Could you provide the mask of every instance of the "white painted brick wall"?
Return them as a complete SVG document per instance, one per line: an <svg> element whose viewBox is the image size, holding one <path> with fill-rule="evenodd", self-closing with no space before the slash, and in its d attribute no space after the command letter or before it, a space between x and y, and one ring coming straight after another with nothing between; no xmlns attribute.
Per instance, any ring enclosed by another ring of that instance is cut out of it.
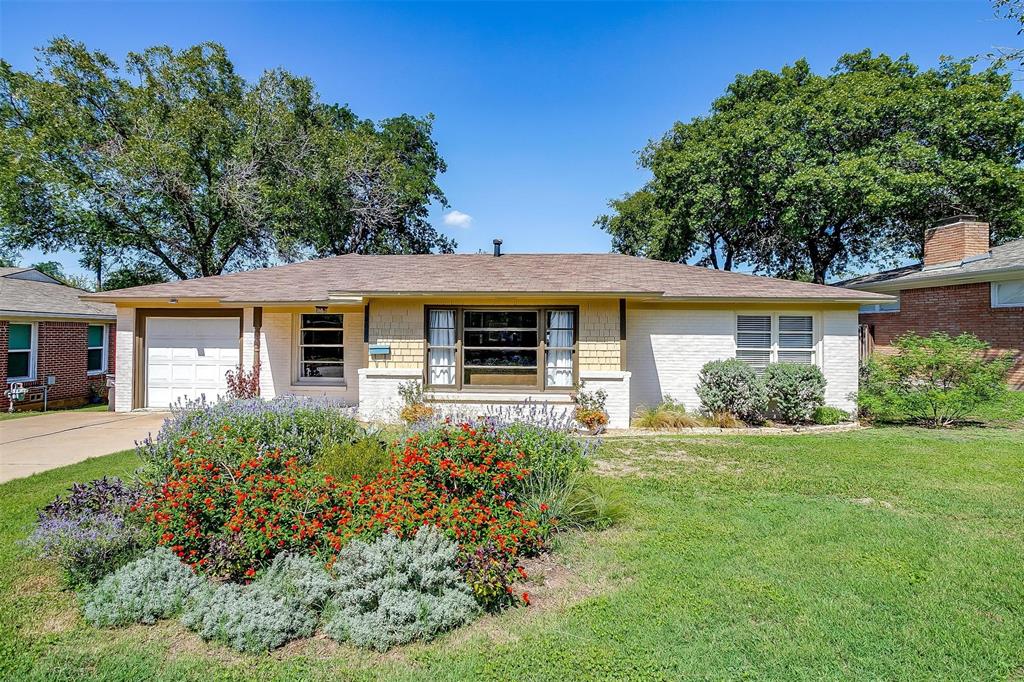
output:
<svg viewBox="0 0 1024 682"><path fill-rule="evenodd" d="M831 310L823 312L823 337L822 341L823 355L823 371L827 379L826 394L826 403L850 412L855 411L856 403L850 396L858 390L859 380L859 366L858 311Z"/></svg>
<svg viewBox="0 0 1024 682"><path fill-rule="evenodd" d="M607 395L606 409L609 416L608 428L628 428L631 414L630 403L630 395L631 373L627 371L588 371L580 370L580 378L585 384L585 390L590 392L602 389L606 391Z"/></svg>
<svg viewBox="0 0 1024 682"><path fill-rule="evenodd" d="M358 397L358 412L361 419L369 421L396 422L402 403L398 390L399 384L412 380L422 380L422 375L419 369L397 368L385 368L359 368L358 373L359 388Z"/></svg>
<svg viewBox="0 0 1024 682"><path fill-rule="evenodd" d="M697 411L701 405L695 391L700 368L709 361L735 357L735 314L746 310L721 309L636 307L627 309L627 365L632 374L630 385L631 413L641 405L654 406L666 395L683 402L688 410ZM827 381L826 402L849 411L855 406L848 396L858 388L858 339L857 312L853 310L789 310L782 308L750 312L775 313L814 314L822 369Z"/></svg>
<svg viewBox="0 0 1024 682"><path fill-rule="evenodd" d="M733 312L726 310L627 308L627 367L631 373L630 390L630 413L634 412L639 406L655 406L667 395L683 403L689 411L697 411L700 405L695 390L699 371L703 365L711 361L734 356Z"/></svg>
<svg viewBox="0 0 1024 682"><path fill-rule="evenodd" d="M115 368L115 389L114 404L115 412L128 412L132 410L133 400L132 394L134 362L135 308L117 307L117 314Z"/></svg>
<svg viewBox="0 0 1024 682"><path fill-rule="evenodd" d="M261 365L260 384L261 396L268 399L278 395L326 396L354 406L359 400L359 369L365 365L365 345L363 341L363 316L361 312L344 313L344 367L345 386L300 385L294 381L293 353L297 352L293 335L293 313L264 312L261 330ZM250 316L247 320L250 338L252 333ZM250 340L249 352L251 357L252 349ZM243 350L246 342L243 338Z"/></svg>

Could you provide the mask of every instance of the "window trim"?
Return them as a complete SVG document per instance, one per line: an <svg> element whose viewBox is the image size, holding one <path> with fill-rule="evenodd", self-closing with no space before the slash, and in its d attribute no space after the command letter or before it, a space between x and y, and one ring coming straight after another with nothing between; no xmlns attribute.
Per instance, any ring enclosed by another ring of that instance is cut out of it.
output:
<svg viewBox="0 0 1024 682"><path fill-rule="evenodd" d="M25 376L20 376L14 377L10 376L6 377L6 384L30 382L37 380L38 340L38 325L34 322L25 322L13 320L8 322L8 347L6 351L8 355L12 352L10 348L10 325L19 325L26 324L30 326L30 348L28 349L29 357L29 374ZM15 350L16 353L24 353L24 350Z"/></svg>
<svg viewBox="0 0 1024 682"><path fill-rule="evenodd" d="M1007 308L1020 308L1024 307L1024 303L998 303L998 285L1010 282L1024 282L1024 280L1009 279L1011 280L999 280L990 282L990 293L991 307L1000 309Z"/></svg>
<svg viewBox="0 0 1024 682"><path fill-rule="evenodd" d="M345 313L339 312L300 312L292 315L293 340L293 366L291 376L291 386L322 386L343 387L347 386L346 376L348 363L345 354L347 343L346 332ZM341 318L341 329L342 341L340 345L342 359L340 363L342 370L340 378L320 377L302 377L302 371L303 361L302 348L307 345L311 346L336 347L338 344L302 344L302 332L307 329L302 326L302 319L304 315L334 315Z"/></svg>
<svg viewBox="0 0 1024 682"><path fill-rule="evenodd" d="M578 305L449 305L433 304L424 306L423 321L423 361L422 383L426 390L438 392L495 393L539 393L568 394L573 392L579 381L579 340L580 314ZM463 346L464 316L465 311L535 311L538 315L538 334L536 380L532 386L518 386L491 385L487 386L464 386ZM572 385L565 387L546 387L547 315L550 311L573 311ZM455 310L456 343L455 348L455 384L429 384L429 323L431 310Z"/></svg>
<svg viewBox="0 0 1024 682"><path fill-rule="evenodd" d="M109 361L108 353L109 343L109 329L108 325L104 323L94 324L87 324L87 343L86 352L87 358L87 376L94 376L106 373L108 369ZM98 326L102 328L102 346L88 346L88 328L93 326ZM97 370L88 370L88 351L102 349L102 354L101 367Z"/></svg>
<svg viewBox="0 0 1024 682"><path fill-rule="evenodd" d="M769 316L771 322L769 358L768 364L778 363L780 350L786 352L810 352L814 355L811 364L820 368L823 368L822 347L822 334L819 314L815 312L799 311L768 312L764 311L741 311L734 312L733 319L733 339L734 343L732 357L738 360L737 351L742 350L767 350L763 348L741 347L738 341L738 321L740 316ZM780 348L780 342L779 317L810 317L812 321L812 345L810 349L790 348Z"/></svg>

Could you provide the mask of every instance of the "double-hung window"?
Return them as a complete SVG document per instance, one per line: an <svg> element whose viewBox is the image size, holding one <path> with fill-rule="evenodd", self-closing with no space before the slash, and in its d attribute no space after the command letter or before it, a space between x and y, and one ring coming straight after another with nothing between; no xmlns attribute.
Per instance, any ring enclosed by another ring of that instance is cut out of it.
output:
<svg viewBox="0 0 1024 682"><path fill-rule="evenodd" d="M36 360L37 340L36 325L32 323L12 323L8 327L7 374L7 381L10 382L34 380L36 373Z"/></svg>
<svg viewBox="0 0 1024 682"><path fill-rule="evenodd" d="M344 380L344 349L343 314L317 314L303 314L299 316L298 379L299 383L316 383L339 384Z"/></svg>
<svg viewBox="0 0 1024 682"><path fill-rule="evenodd" d="M88 325L87 332L87 372L91 374L98 374L106 371L107 363L107 327L104 325Z"/></svg>
<svg viewBox="0 0 1024 682"><path fill-rule="evenodd" d="M783 315L760 314L756 315L736 315L736 358L748 363L759 373L771 362L788 362L804 364L816 364L816 350L813 315Z"/></svg>
<svg viewBox="0 0 1024 682"><path fill-rule="evenodd" d="M575 378L577 313L575 309L548 308L526 309L429 308L426 317L426 339L427 343L426 382L428 386L462 388L571 389Z"/></svg>

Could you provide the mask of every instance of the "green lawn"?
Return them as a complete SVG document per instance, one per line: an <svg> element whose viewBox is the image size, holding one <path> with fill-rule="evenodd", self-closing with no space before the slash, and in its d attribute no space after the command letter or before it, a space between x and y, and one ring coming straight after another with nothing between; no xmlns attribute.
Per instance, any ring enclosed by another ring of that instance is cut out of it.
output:
<svg viewBox="0 0 1024 682"><path fill-rule="evenodd" d="M937 432L915 429L877 429L838 434L765 437L670 437L614 440L603 447L600 470L622 487L630 508L625 522L606 532L565 537L555 558L563 565L546 586L535 588L537 606L490 617L430 644L409 646L380 656L317 638L265 656L245 656L204 643L174 623L101 632L83 625L76 614L74 596L61 590L52 572L18 555L16 545L32 521L34 510L71 481L130 471L136 462L130 453L112 455L0 486L0 679L367 679L676 679L681 678L860 679L1021 679L1024 665L1024 430L978 428Z"/></svg>
<svg viewBox="0 0 1024 682"><path fill-rule="evenodd" d="M16 411L14 412L0 411L0 421L10 420L55 413L72 411L77 412L104 412L109 410L108 405L104 404L92 404L81 407L59 410L51 409L46 412L31 410L33 411Z"/></svg>

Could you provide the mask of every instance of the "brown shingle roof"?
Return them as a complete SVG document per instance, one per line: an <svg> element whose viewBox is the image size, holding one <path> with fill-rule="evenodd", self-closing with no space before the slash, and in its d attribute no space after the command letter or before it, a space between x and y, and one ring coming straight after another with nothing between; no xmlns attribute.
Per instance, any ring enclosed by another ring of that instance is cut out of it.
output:
<svg viewBox="0 0 1024 682"><path fill-rule="evenodd" d="M986 275L1019 271L1024 273L1024 239L1019 239L996 247L992 247L986 257L972 258L960 263L925 268L921 262L898 268L865 275L836 283L839 286L865 290L875 287L893 290L903 286L910 288L917 286L940 286L946 281L970 279L983 280Z"/></svg>
<svg viewBox="0 0 1024 682"><path fill-rule="evenodd" d="M55 283L16 278L8 275L30 271L30 269L13 269L14 273L0 274L0 317L40 317L75 318L111 320L116 319L116 308L108 303L81 300L80 297L85 291Z"/></svg>
<svg viewBox="0 0 1024 682"><path fill-rule="evenodd" d="M568 293L681 298L762 298L839 300L884 300L888 297L826 286L717 270L615 254L509 254L498 257L482 254L372 255L353 254L213 277L145 286L84 296L98 300L189 298L207 298L227 302L300 302L327 301L331 295L371 296L393 294L459 294L482 293L529 294Z"/></svg>

